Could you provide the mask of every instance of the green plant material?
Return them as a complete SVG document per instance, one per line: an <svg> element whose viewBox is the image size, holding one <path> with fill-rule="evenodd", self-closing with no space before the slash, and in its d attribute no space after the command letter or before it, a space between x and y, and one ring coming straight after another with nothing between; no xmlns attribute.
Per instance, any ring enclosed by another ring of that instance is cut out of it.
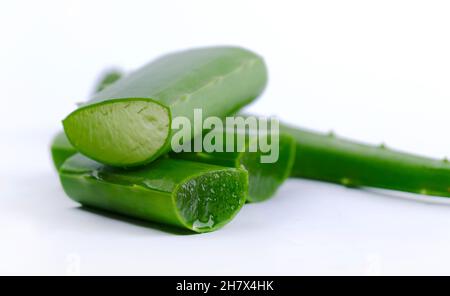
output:
<svg viewBox="0 0 450 296"><path fill-rule="evenodd" d="M243 167L248 171L249 177L249 191L247 197L247 202L259 202L267 199L274 195L277 190L289 175L291 171L295 158L295 142L292 136L286 135L280 135L279 140L279 159L274 163L261 163L261 156L266 154L259 150L255 152L249 152L249 142L256 139L247 137L244 151L240 152L184 152L179 153L171 152L170 158L182 159L236 168ZM57 135L52 145L52 152L53 160L57 169L69 157L77 153L76 149L69 143L64 133L62 132ZM65 145L58 145L62 142ZM223 149L225 151L225 143ZM211 135L211 132L207 134Z"/></svg>
<svg viewBox="0 0 450 296"><path fill-rule="evenodd" d="M170 150L170 142L173 132L171 127L172 119L178 116L184 116L192 122L195 108L201 108L204 116L215 116L222 117L232 113L254 100L264 89L267 79L267 72L263 59L246 49L231 47L211 47L184 51L164 56L119 80L98 93L88 102L70 114L63 122L65 132L73 146L81 153L97 161L114 166L129 167L148 163Z"/></svg>
<svg viewBox="0 0 450 296"><path fill-rule="evenodd" d="M350 187L375 187L429 195L450 197L450 164L446 159L438 160L419 156L389 149L383 144L375 147L336 137L333 133L321 134L285 125L281 127L281 131L294 137L296 142L296 157L291 176L318 180L341 184Z"/></svg>
<svg viewBox="0 0 450 296"><path fill-rule="evenodd" d="M234 135L234 152L226 152L226 138L230 132L219 132L211 131L203 137L215 138L220 137L223 144L222 152L183 152L179 153L171 152L170 157L195 161L236 168L243 167L248 171L249 177L249 191L247 197L247 202L258 202L266 200L273 196L277 190L290 174L295 158L295 142L292 136L286 135L280 135L278 140L279 154L278 160L273 163L262 163L261 160L262 155L267 155L258 148L255 152L250 152L249 146L251 142L257 143L258 140L256 134L247 131L244 136L246 140L244 149L238 150L236 146L238 133L231 134ZM265 141L267 140L260 136L259 141Z"/></svg>
<svg viewBox="0 0 450 296"><path fill-rule="evenodd" d="M77 150L71 145L64 132L60 131L53 139L51 146L51 153L54 165L57 170L59 169L66 159L77 153Z"/></svg>
<svg viewBox="0 0 450 296"><path fill-rule="evenodd" d="M53 139L51 146L51 152L54 165L57 170L58 170L65 160L71 156L77 153L77 151L70 142L64 132L60 131ZM108 70L103 74L97 83L95 89L96 92L100 91L107 87L115 82L125 74L119 70Z"/></svg>
<svg viewBox="0 0 450 296"><path fill-rule="evenodd" d="M64 189L68 196L74 200L84 205L155 222L166 224L191 230L195 232L207 232L215 230L227 224L238 212L244 204L248 186L248 175L244 169L236 168L230 168L163 157L146 166L133 170L124 170L104 165L89 159L78 153L65 161L59 171L61 181Z"/></svg>
<svg viewBox="0 0 450 296"><path fill-rule="evenodd" d="M109 70L102 75L95 88L95 93L99 92L106 88L108 86L114 83L121 78L124 74L121 70L112 69L114 70Z"/></svg>

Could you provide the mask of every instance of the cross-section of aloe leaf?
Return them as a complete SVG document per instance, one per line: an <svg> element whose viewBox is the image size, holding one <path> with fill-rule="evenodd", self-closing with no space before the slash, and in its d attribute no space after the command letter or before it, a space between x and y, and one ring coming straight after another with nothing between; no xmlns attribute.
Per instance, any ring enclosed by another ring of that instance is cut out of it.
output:
<svg viewBox="0 0 450 296"><path fill-rule="evenodd" d="M234 47L212 47L189 50L170 54L162 57L110 85L95 95L92 99L73 112L63 120L64 129L70 141L79 152L97 161L114 166L129 167L148 163L170 150L170 140L173 134L171 123L176 116L183 116L192 121L195 108L201 108L204 116L215 116L222 117L232 113L254 100L263 90L266 84L267 72L263 59L251 51Z"/></svg>
<svg viewBox="0 0 450 296"><path fill-rule="evenodd" d="M60 131L53 139L51 145L51 152L54 165L57 170L58 170L65 160L71 156L77 153L77 151L70 142L64 132ZM95 92L101 91L108 86L112 84L118 80L123 76L123 72L119 70L109 70L103 74L102 74L95 87Z"/></svg>

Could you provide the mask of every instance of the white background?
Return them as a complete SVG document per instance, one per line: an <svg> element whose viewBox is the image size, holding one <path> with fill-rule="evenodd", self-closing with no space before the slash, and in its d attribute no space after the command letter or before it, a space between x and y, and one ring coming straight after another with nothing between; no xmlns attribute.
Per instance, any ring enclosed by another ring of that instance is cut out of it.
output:
<svg viewBox="0 0 450 296"><path fill-rule="evenodd" d="M446 1L273 1L170 1L2 1L0 7L0 274L147 274L151 275L218 274L242 275L255 274L450 274L450 207L439 199L420 196L395 197L392 193L377 193L348 189L335 185L303 180L290 180L266 203L246 205L234 221L220 231L201 235L183 235L171 233L152 225L94 214L81 209L63 194L49 157L49 143L53 134L61 128L60 120L75 107L75 103L86 100L99 73L109 67L117 65L129 71L165 52L197 46L228 44L245 46L264 56L270 70L270 82L265 94L248 109L261 114L276 115L288 122L321 131L332 129L338 134L372 143L386 142L391 147L435 157L443 157L450 152L450 139L448 135L450 98L450 3Z"/></svg>

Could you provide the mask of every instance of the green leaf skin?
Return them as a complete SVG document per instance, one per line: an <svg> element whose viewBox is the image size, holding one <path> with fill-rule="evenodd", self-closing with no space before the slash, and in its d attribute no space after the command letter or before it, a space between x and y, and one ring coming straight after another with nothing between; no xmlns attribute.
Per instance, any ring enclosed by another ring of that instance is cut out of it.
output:
<svg viewBox="0 0 450 296"><path fill-rule="evenodd" d="M71 145L64 132L60 131L54 138L51 144L51 153L53 162L56 169L57 171L66 159L77 153L77 150Z"/></svg>
<svg viewBox="0 0 450 296"><path fill-rule="evenodd" d="M247 137L246 146L245 150L241 152L183 152L179 153L171 152L170 157L218 165L238 168L243 167L248 171L249 177L249 191L247 197L247 202L260 202L268 199L273 196L278 189L290 174L295 158L295 141L290 135L280 135L279 140L279 157L277 161L273 163L260 163L262 153L259 149L257 152L249 152L248 146L250 141L255 141L255 138ZM224 147L222 151L225 151L225 144L226 134L220 134L223 138Z"/></svg>
<svg viewBox="0 0 450 296"><path fill-rule="evenodd" d="M338 138L332 134L321 134L285 125L281 127L281 131L294 137L296 142L296 157L291 176L336 183L351 187L374 187L437 196L450 197L450 163L446 160L439 160L423 157L389 149L385 145L371 146L344 139Z"/></svg>
<svg viewBox="0 0 450 296"><path fill-rule="evenodd" d="M103 165L77 153L65 161L59 171L61 181L64 189L68 196L74 200L84 205L158 223L170 225L191 230L199 233L217 230L229 222L239 211L245 202L248 185L248 175L244 169L223 167L181 160L176 160L163 157L146 166L132 170L125 170Z"/></svg>
<svg viewBox="0 0 450 296"><path fill-rule="evenodd" d="M178 116L188 117L192 123L195 108L202 108L204 118L210 116L224 117L235 112L258 97L265 87L267 80L267 69L261 57L245 49L233 47L210 47L183 51L164 56L113 83L98 93L88 102L70 114L63 122L65 132L73 146L83 154L101 163L119 167L130 167L149 163L170 150L170 140L173 133L171 126L172 119Z"/></svg>

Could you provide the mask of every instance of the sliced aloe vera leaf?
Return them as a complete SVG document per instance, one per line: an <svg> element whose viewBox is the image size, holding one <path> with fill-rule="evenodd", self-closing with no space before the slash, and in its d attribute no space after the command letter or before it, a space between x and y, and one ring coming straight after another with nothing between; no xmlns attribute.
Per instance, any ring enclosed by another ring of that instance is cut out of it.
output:
<svg viewBox="0 0 450 296"><path fill-rule="evenodd" d="M77 153L77 151L70 142L64 132L65 131L59 131L53 139L51 145L51 153L53 162L56 169L58 170L65 160L71 156ZM108 86L114 83L124 75L122 71L118 70L109 70L102 74L95 87L95 92L101 91Z"/></svg>
<svg viewBox="0 0 450 296"><path fill-rule="evenodd" d="M277 141L271 144L278 145L278 157L276 161L272 163L263 163L261 157L268 154L257 148L255 152L250 152L250 146L252 142L257 146L257 141L266 141L265 137L251 136L252 132L247 131L243 132L229 132L231 131L219 132L211 131L205 134L205 137L222 137L222 141L223 145L222 152L183 152L179 153L171 152L170 157L225 166L238 168L243 167L248 171L249 177L249 191L247 198L247 202L258 202L266 200L273 196L277 190L288 177L291 171L295 158L295 142L292 136L286 135L280 135ZM234 145L235 143L234 152L226 152L226 142L227 134L232 134L230 135L235 138ZM237 142L236 140L239 133L245 133L245 148L238 151L236 146Z"/></svg>
<svg viewBox="0 0 450 296"><path fill-rule="evenodd" d="M235 112L255 99L264 89L267 79L267 71L263 59L251 51L234 47L212 47L189 50L164 56L117 81L98 93L88 102L70 114L63 121L64 129L70 141L79 152L97 161L114 166L129 167L149 163L170 150L170 140L173 134L171 127L172 119L182 115L193 122L194 109L198 108L202 110L204 116L215 116L222 117Z"/></svg>
<svg viewBox="0 0 450 296"><path fill-rule="evenodd" d="M78 153L65 161L59 171L61 182L65 191L70 198L84 205L133 217L183 228L198 232L209 232L220 228L229 222L239 211L245 202L248 185L248 175L244 169L236 168L230 168L163 157L148 165L138 169L128 170L119 169L101 164Z"/></svg>

